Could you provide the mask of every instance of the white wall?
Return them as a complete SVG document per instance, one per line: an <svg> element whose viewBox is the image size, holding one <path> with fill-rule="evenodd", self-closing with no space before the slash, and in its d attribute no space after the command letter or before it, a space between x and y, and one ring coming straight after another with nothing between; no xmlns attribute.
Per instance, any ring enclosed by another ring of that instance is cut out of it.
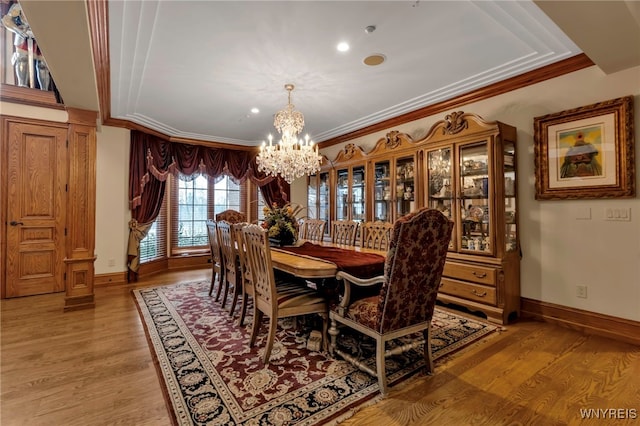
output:
<svg viewBox="0 0 640 426"><path fill-rule="evenodd" d="M128 205L128 189L130 132L126 129L105 126L101 126L97 133L97 170L96 199L96 243L95 252L97 256L95 267L95 274L106 274L126 271L126 253L128 238L128 223L131 217Z"/></svg>
<svg viewBox="0 0 640 426"><path fill-rule="evenodd" d="M640 151L640 66L607 76L594 66L570 74L455 109L477 114L489 121L497 120L518 127L518 186L520 217L520 236L523 255L521 266L521 296L532 299L633 320L640 320L640 199L581 200L567 201L554 200L535 201L535 181L533 135L533 121L535 117L634 94L636 157L636 189L640 194ZM422 138L434 123L444 118L445 112L350 141L360 146L367 152L390 130L398 130L409 134L416 140ZM631 222L616 222L604 221L604 211L608 208L631 208ZM333 160L344 144L323 149L322 153ZM587 299L576 297L576 285L587 285ZM591 212L591 220L582 220L577 218L586 208ZM305 199L295 197L294 202L307 205Z"/></svg>

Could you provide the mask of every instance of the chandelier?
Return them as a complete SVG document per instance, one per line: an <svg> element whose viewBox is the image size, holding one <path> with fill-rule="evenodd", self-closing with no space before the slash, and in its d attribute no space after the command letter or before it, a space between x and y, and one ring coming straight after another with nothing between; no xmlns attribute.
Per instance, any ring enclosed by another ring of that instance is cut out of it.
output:
<svg viewBox="0 0 640 426"><path fill-rule="evenodd" d="M322 159L313 143L307 134L304 140L298 138L304 127L304 117L302 113L294 110L294 106L291 102L291 93L294 88L294 84L285 84L285 88L288 92L288 103L285 109L278 111L274 118L274 126L281 135L281 140L274 145L272 134L268 136L269 144L263 142L257 157L258 169L274 177L279 174L289 183L302 176L312 174L320 170L320 166Z"/></svg>

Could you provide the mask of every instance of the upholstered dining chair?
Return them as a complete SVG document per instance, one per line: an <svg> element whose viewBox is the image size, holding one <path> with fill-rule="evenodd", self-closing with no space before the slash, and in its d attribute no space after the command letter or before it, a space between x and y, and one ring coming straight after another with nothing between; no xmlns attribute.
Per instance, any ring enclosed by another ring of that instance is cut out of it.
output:
<svg viewBox="0 0 640 426"><path fill-rule="evenodd" d="M276 333L278 318L297 316L317 313L323 318L323 328L322 332L324 345L326 350L326 335L328 323L328 305L326 299L319 293L297 282L279 281L277 287L271 259L271 253L266 230L257 225L248 225L242 229L248 262L251 273L254 289L254 315L252 331L250 341L250 347L254 347L264 314L269 317L269 330L263 357L263 363L268 364Z"/></svg>
<svg viewBox="0 0 640 426"><path fill-rule="evenodd" d="M241 289L242 297L239 321L238 322L240 326L244 326L244 321L248 304L248 297L254 298L254 288L252 279L250 265L249 267L247 256L242 230L248 223L243 222L232 225L233 234L235 238L239 263Z"/></svg>
<svg viewBox="0 0 640 426"><path fill-rule="evenodd" d="M363 222L360 232L360 247L386 251L388 249L391 237L391 232L393 228L393 223L380 221L376 221L372 222Z"/></svg>
<svg viewBox="0 0 640 426"><path fill-rule="evenodd" d="M359 222L351 220L336 220L332 222L331 239L331 243L346 245L355 246L356 239L358 228Z"/></svg>
<svg viewBox="0 0 640 426"><path fill-rule="evenodd" d="M319 242L323 241L326 224L326 220L314 219L305 219L302 224L301 229L300 238L310 241Z"/></svg>
<svg viewBox="0 0 640 426"><path fill-rule="evenodd" d="M229 209L215 215L215 221L226 221L232 224L239 223L248 221L245 214L235 210Z"/></svg>
<svg viewBox="0 0 640 426"><path fill-rule="evenodd" d="M232 300L230 308L230 315L233 316L237 301L242 292L241 275L240 266L233 229L231 223L223 220L217 222L218 240L221 250L222 266L224 269L224 276L222 300L222 307L225 308L228 293L230 289L232 293Z"/></svg>
<svg viewBox="0 0 640 426"><path fill-rule="evenodd" d="M208 219L206 223L209 243L211 255L212 269L211 284L209 292L209 296L211 296L216 282L218 283L215 299L218 300L224 280L223 275L224 269L222 266L221 254L220 247L218 243L216 222L210 219Z"/></svg>
<svg viewBox="0 0 640 426"><path fill-rule="evenodd" d="M331 325L329 333L331 339L330 352L337 354L362 370L377 378L382 395L388 393L384 359L423 345L426 373L433 373L433 364L430 341L431 335L431 321L453 227L453 223L440 212L434 209L424 209L400 218L394 224L383 276L364 280L342 272L337 273L337 278L346 281L342 302L330 311ZM376 372L354 357L337 349L337 322L375 339L376 343ZM382 287L378 295L350 302L351 285L368 286L382 282ZM387 350L386 343L393 339L415 333L421 337L409 343Z"/></svg>

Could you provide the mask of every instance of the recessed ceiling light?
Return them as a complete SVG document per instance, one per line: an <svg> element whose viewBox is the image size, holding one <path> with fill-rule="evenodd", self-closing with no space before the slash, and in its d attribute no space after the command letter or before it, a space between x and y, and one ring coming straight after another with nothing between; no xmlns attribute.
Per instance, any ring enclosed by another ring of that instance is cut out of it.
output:
<svg viewBox="0 0 640 426"><path fill-rule="evenodd" d="M350 47L348 43L346 42L340 42L337 46L337 50L341 52L344 52L348 51Z"/></svg>
<svg viewBox="0 0 640 426"><path fill-rule="evenodd" d="M257 114L261 111L257 108L255 107L251 109L251 111L253 114Z"/></svg>
<svg viewBox="0 0 640 426"><path fill-rule="evenodd" d="M363 61L365 65L372 66L376 66L382 64L386 59L385 55L381 54L372 54L364 59Z"/></svg>

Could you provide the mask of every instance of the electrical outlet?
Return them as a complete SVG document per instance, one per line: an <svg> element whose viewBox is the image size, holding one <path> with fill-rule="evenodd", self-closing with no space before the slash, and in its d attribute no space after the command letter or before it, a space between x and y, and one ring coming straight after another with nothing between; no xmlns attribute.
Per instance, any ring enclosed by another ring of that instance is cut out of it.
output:
<svg viewBox="0 0 640 426"><path fill-rule="evenodd" d="M631 221L631 208L606 208L604 215L604 221Z"/></svg>
<svg viewBox="0 0 640 426"><path fill-rule="evenodd" d="M587 286L576 286L576 296L580 298L587 298Z"/></svg>
<svg viewBox="0 0 640 426"><path fill-rule="evenodd" d="M108 266L110 267L114 267L115 265L115 259L109 259L108 262Z"/></svg>

